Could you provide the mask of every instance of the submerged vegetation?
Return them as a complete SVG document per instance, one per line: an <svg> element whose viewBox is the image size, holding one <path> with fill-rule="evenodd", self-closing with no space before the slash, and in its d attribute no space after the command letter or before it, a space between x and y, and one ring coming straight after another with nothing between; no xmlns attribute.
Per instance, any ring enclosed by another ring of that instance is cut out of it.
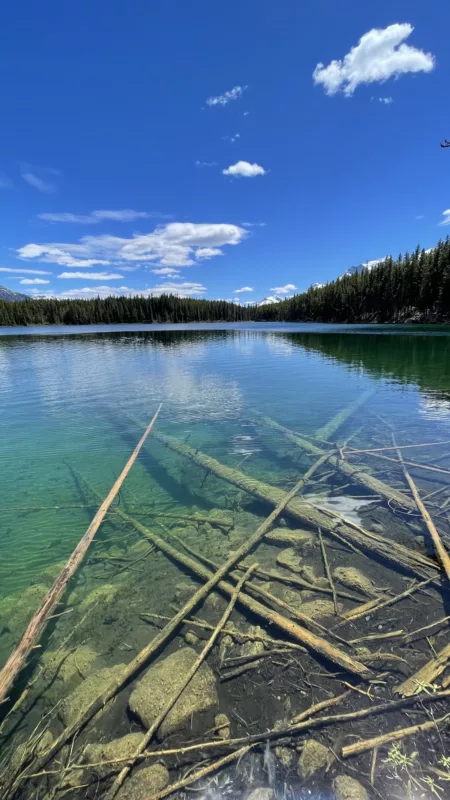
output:
<svg viewBox="0 0 450 800"><path fill-rule="evenodd" d="M450 473L448 443L396 441L391 421L371 414L370 430L352 425L357 412L371 401L373 392L366 391L307 436L251 408L245 408L246 425L265 443L265 455L213 458L194 424L187 433L159 431L165 406L152 432L143 422L106 406L102 411L118 438L140 443L106 498L85 477L86 465L65 464L79 502L91 514L99 506L104 520L94 541L89 535L98 513L79 544L90 548L55 610L55 592L69 576L67 565L57 563L21 594L0 599L0 648L17 669L0 671L0 793L3 800L33 797L161 800L168 795L183 800L194 792L199 799L289 800L310 796L365 800L373 796L445 797L450 777L449 695L450 677L448 549L450 542ZM167 493L182 484L194 500L191 506L168 504L159 492L153 464L158 463ZM138 494L125 483L117 502L108 507L141 447L144 473ZM27 667L13 658L37 617L44 623L29 644ZM42 510L34 506L20 512L39 516Z"/></svg>
<svg viewBox="0 0 450 800"><path fill-rule="evenodd" d="M352 323L359 322L434 322L450 320L450 237L426 252L418 246L412 254L406 253L395 260L390 257L375 267L346 275L320 287L314 288L276 304L259 306L253 305L243 306L221 300L213 301L163 295L159 297L111 297L104 299L76 300L34 299L14 303L0 300L0 325L14 326L18 325L172 323L271 321L308 321Z"/></svg>

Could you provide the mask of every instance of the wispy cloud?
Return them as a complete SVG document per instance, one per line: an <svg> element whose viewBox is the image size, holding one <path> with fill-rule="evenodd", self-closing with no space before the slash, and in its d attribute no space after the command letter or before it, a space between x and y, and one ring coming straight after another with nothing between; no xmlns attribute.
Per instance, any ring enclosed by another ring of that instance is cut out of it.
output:
<svg viewBox="0 0 450 800"><path fill-rule="evenodd" d="M72 279L95 280L112 280L121 279L125 276L121 275L123 274L102 272L97 273L87 272L64 272L56 276L60 279Z"/></svg>
<svg viewBox="0 0 450 800"><path fill-rule="evenodd" d="M30 243L17 250L18 257L27 260L34 259L67 267L87 268L93 266L108 266L134 262L153 262L160 267L185 267L222 254L221 247L227 245L236 246L249 235L246 229L233 224L179 223L174 222L157 228L152 233L124 238L110 235L92 236L85 236L76 243L46 243L42 244Z"/></svg>
<svg viewBox="0 0 450 800"><path fill-rule="evenodd" d="M242 222L241 224L245 227L247 228L256 227L265 227L267 223L263 222Z"/></svg>
<svg viewBox="0 0 450 800"><path fill-rule="evenodd" d="M48 284L51 282L48 280L36 278L34 279L23 278L25 279L20 280L20 284L23 285L38 285L36 284L43 285Z"/></svg>
<svg viewBox="0 0 450 800"><path fill-rule="evenodd" d="M239 289L235 290L234 289L234 294L237 294L247 292L251 292L255 290L251 287L245 286Z"/></svg>
<svg viewBox="0 0 450 800"><path fill-rule="evenodd" d="M41 270L35 269L37 270L31 269L20 269L5 267L0 267L0 272L11 274L17 274L22 275L26 274L39 275L51 275L52 273L48 271Z"/></svg>
<svg viewBox="0 0 450 800"><path fill-rule="evenodd" d="M179 276L180 274L179 270L169 267L161 267L163 268L158 268L151 270L153 274L160 275L164 275L172 277Z"/></svg>
<svg viewBox="0 0 450 800"><path fill-rule="evenodd" d="M266 174L266 170L261 166L256 163L250 163L246 161L239 161L235 164L221 171L225 175L229 175L235 177L253 177Z"/></svg>
<svg viewBox="0 0 450 800"><path fill-rule="evenodd" d="M379 97L375 97L373 96L370 98L371 102L378 102L387 105L389 105L393 103L393 99L391 96Z"/></svg>
<svg viewBox="0 0 450 800"><path fill-rule="evenodd" d="M206 101L206 103L209 107L218 106L216 105L225 106L230 102L238 99L242 96L244 92L249 86L242 86L238 85L229 90L224 92L223 94L209 97Z"/></svg>
<svg viewBox="0 0 450 800"><path fill-rule="evenodd" d="M438 224L443 225L450 225L450 209L448 209L443 212L442 211L443 217L443 218L441 222Z"/></svg>
<svg viewBox="0 0 450 800"><path fill-rule="evenodd" d="M274 292L278 295L287 294L292 291L296 290L297 287L293 284L286 284L286 285L279 287L271 287L270 291Z"/></svg>
<svg viewBox="0 0 450 800"><path fill-rule="evenodd" d="M50 168L46 168L38 167L26 164L21 164L20 167L22 178L30 185L40 191L46 193L51 193L57 190L56 184L49 179L49 177L59 175L60 171Z"/></svg>
<svg viewBox="0 0 450 800"><path fill-rule="evenodd" d="M359 85L386 81L390 78L400 76L408 73L429 72L434 68L435 60L433 55L406 44L405 41L415 29L408 23L390 25L384 29L372 29L363 35L356 46L347 53L342 60L333 60L326 66L322 63L318 63L313 74L314 83L323 85L326 94L333 95L341 91L347 96L351 96Z"/></svg>
<svg viewBox="0 0 450 800"><path fill-rule="evenodd" d="M195 163L196 168L197 167L213 167L218 166L218 162L212 161L214 162L200 161L198 159Z"/></svg>
<svg viewBox="0 0 450 800"><path fill-rule="evenodd" d="M236 134L230 136L226 136L222 137L224 141L228 141L231 143L233 143L237 141L240 137L241 136L240 133L236 133Z"/></svg>
<svg viewBox="0 0 450 800"><path fill-rule="evenodd" d="M119 297L158 297L164 294L171 294L181 298L188 297L201 297L208 290L201 283L185 282L176 284L168 282L159 284L155 287L142 289L131 288L126 286L114 287L106 285L100 285L92 287L75 288L71 288L61 292L45 291L47 292L39 292L39 296L44 297L55 297L61 299L86 299L98 297L103 298L114 296Z"/></svg>
<svg viewBox="0 0 450 800"><path fill-rule="evenodd" d="M131 209L123 209L121 210L97 210L84 214L77 214L69 212L53 213L44 213L38 214L38 218L49 223L65 223L88 224L98 224L105 221L126 222L131 222L138 219L151 218L164 218L169 219L170 215L161 214L157 212L136 211Z"/></svg>

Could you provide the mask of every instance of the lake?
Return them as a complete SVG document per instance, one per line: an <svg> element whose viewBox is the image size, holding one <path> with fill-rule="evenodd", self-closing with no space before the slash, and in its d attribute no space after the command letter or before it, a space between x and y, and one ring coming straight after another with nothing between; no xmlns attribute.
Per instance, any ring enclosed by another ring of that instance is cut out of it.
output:
<svg viewBox="0 0 450 800"><path fill-rule="evenodd" d="M220 324L0 329L1 486L0 529L0 663L4 663L61 567L85 531L160 403L163 407L155 427L60 607L12 699L62 652L66 661L17 727L14 721L6 745L26 739L42 716L48 713L53 737L69 724L70 714L51 711L95 672L127 664L201 584L200 577L147 541L125 517L131 517L168 543L212 570L254 533L279 499L324 453L331 452L304 487L298 514L282 513L273 534L249 556L263 572L252 579L256 601L298 622L372 671L371 699L383 701L450 641L446 626L430 627L430 635L406 640L406 635L449 615L447 590L429 533L418 510L393 443L400 445L410 473L447 547L450 541L450 327L430 326ZM209 662L217 678L220 709L229 716L232 738L274 728L275 722L288 721L312 704L343 692L339 663L310 648L301 656L282 642L301 643L247 608L237 606L231 619L246 639L231 640ZM411 716L401 711L327 731L329 746L336 736L341 746L431 718L416 711ZM143 715L127 707L133 687L127 686L91 737L89 725L80 741L93 743L109 729L116 738L141 729ZM288 747L274 755L272 782L278 797L302 797L302 767L297 768L298 753ZM446 753L444 735L431 733L429 749L419 736L408 770L424 792L421 769L436 768ZM384 610L343 625L342 615L375 597L392 598L422 578L436 582ZM386 748L378 762L378 792L401 791L405 780L397 754ZM216 796L246 797L251 776L238 771L219 773ZM214 592L196 614L205 624L216 625L228 602ZM367 705L366 682L359 692L353 691L337 710L349 713ZM326 797L331 783L324 769L309 777L308 788ZM271 766L255 753L253 785L267 785ZM208 635L207 629L186 626L181 630L196 652ZM373 751L352 759L352 766L370 776ZM214 724L214 713L206 728L201 717L191 720L191 735L197 738ZM271 647L257 636L277 638L277 656L262 657ZM445 687L446 668L426 683ZM402 558L399 547L412 554L412 568L395 560ZM358 528L372 533L376 548L359 538ZM379 539L392 543L392 552L381 557ZM344 526L341 539L332 535L336 519ZM436 718L444 713L442 702L429 707ZM250 670L231 675L249 656ZM171 640L168 652L174 654L184 641ZM260 482L254 492L244 485L247 478ZM361 674L342 677L360 687ZM317 525L308 524L308 513L319 513ZM372 479L389 488L380 493ZM33 792L44 791L36 778ZM175 777L177 765L167 761Z"/></svg>

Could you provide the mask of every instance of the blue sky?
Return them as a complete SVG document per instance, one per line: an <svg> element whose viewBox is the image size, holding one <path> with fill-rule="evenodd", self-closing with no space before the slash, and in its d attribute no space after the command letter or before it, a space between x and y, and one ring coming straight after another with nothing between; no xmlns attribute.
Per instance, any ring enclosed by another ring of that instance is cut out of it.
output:
<svg viewBox="0 0 450 800"><path fill-rule="evenodd" d="M422 245L427 249L450 230L449 191L450 151L439 148L439 140L450 137L448 31L450 27L450 6L441 2L381 0L376 4L326 0L314 2L251 0L222 3L205 0L94 0L31 2L4 4L0 13L2 110L0 126L1 283L20 291L70 297L172 291L181 295L252 301L276 293L285 295L334 278L349 266Z"/></svg>

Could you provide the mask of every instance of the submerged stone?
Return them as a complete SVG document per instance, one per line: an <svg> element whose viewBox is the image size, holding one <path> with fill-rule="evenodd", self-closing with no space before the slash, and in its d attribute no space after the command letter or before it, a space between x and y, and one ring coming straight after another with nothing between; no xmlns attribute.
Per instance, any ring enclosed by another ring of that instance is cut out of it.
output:
<svg viewBox="0 0 450 800"><path fill-rule="evenodd" d="M132 712L137 715L144 725L149 728L182 683L186 675L197 659L197 654L192 648L184 647L148 669L131 694L129 701L129 706ZM191 726L191 715L214 711L218 705L218 699L214 675L209 666L204 661L159 728L158 734L163 738L172 733Z"/></svg>
<svg viewBox="0 0 450 800"><path fill-rule="evenodd" d="M28 623L40 605L48 590L47 586L43 584L34 584L26 589L20 596L5 598L2 602L3 608L0 607L0 614L2 617L2 622L0 626L0 630L7 630L16 638L22 635Z"/></svg>
<svg viewBox="0 0 450 800"><path fill-rule="evenodd" d="M295 573L300 573L302 569L302 565L301 564L302 560L294 548L288 548L280 552L277 558L277 564L282 567L294 572Z"/></svg>
<svg viewBox="0 0 450 800"><path fill-rule="evenodd" d="M278 759L282 765L285 769L290 769L294 762L295 756L295 752L291 749L287 747L280 746L275 748L275 753Z"/></svg>
<svg viewBox="0 0 450 800"><path fill-rule="evenodd" d="M239 653L240 656L251 656L260 654L265 651L265 647L264 642L257 639L253 640L248 639L240 648ZM257 636L264 636L265 634L264 630L259 626L250 626L246 632L250 635Z"/></svg>
<svg viewBox="0 0 450 800"><path fill-rule="evenodd" d="M297 771L299 776L306 780L313 776L322 769L328 768L334 758L329 748L314 739L309 739L304 745L300 756L298 760Z"/></svg>
<svg viewBox="0 0 450 800"><path fill-rule="evenodd" d="M333 577L343 585L353 590L356 590L371 597L374 597L378 595L378 591L371 580L364 575L361 571L353 567L337 567L333 573Z"/></svg>
<svg viewBox="0 0 450 800"><path fill-rule="evenodd" d="M164 789L169 784L169 774L166 768L161 764L154 764L154 765L142 768L132 772L131 776L127 778L116 796L118 800L145 800L152 795Z"/></svg>
<svg viewBox="0 0 450 800"><path fill-rule="evenodd" d="M257 788L248 795L247 800L272 800L274 797L274 791L270 788Z"/></svg>
<svg viewBox="0 0 450 800"><path fill-rule="evenodd" d="M83 751L82 763L89 764L97 764L112 761L116 758L121 759L131 756L135 753L144 738L144 734L140 733L132 733L106 743L96 744L89 744ZM98 777L103 778L112 773L119 772L123 766L123 761L116 764L103 764L92 769L92 770Z"/></svg>
<svg viewBox="0 0 450 800"><path fill-rule="evenodd" d="M303 603L301 607L301 610L303 614L313 620L318 618L334 616L335 614L335 610L333 601L322 598L319 599Z"/></svg>
<svg viewBox="0 0 450 800"><path fill-rule="evenodd" d="M314 534L309 531L299 529L297 530L291 530L285 527L278 527L268 533L265 538L269 541L274 541L289 544L298 549L308 548L313 546L315 542Z"/></svg>
<svg viewBox="0 0 450 800"><path fill-rule="evenodd" d="M90 591L87 596L83 600L80 605L80 608L85 608L99 601L102 603L108 603L112 601L120 590L120 585L104 584Z"/></svg>
<svg viewBox="0 0 450 800"><path fill-rule="evenodd" d="M225 740L230 738L230 727L231 723L227 715L223 713L221 713L215 716L215 726L217 729L217 736L220 738Z"/></svg>
<svg viewBox="0 0 450 800"><path fill-rule="evenodd" d="M126 665L124 664L119 664L114 666L101 669L92 674L83 681L67 698L62 704L58 712L63 722L68 725L75 721L97 697L99 695L106 690L110 683L120 675Z"/></svg>
<svg viewBox="0 0 450 800"><path fill-rule="evenodd" d="M338 776L333 782L333 787L335 796L335 800L369 800L368 794L365 788L356 780L348 776Z"/></svg>

